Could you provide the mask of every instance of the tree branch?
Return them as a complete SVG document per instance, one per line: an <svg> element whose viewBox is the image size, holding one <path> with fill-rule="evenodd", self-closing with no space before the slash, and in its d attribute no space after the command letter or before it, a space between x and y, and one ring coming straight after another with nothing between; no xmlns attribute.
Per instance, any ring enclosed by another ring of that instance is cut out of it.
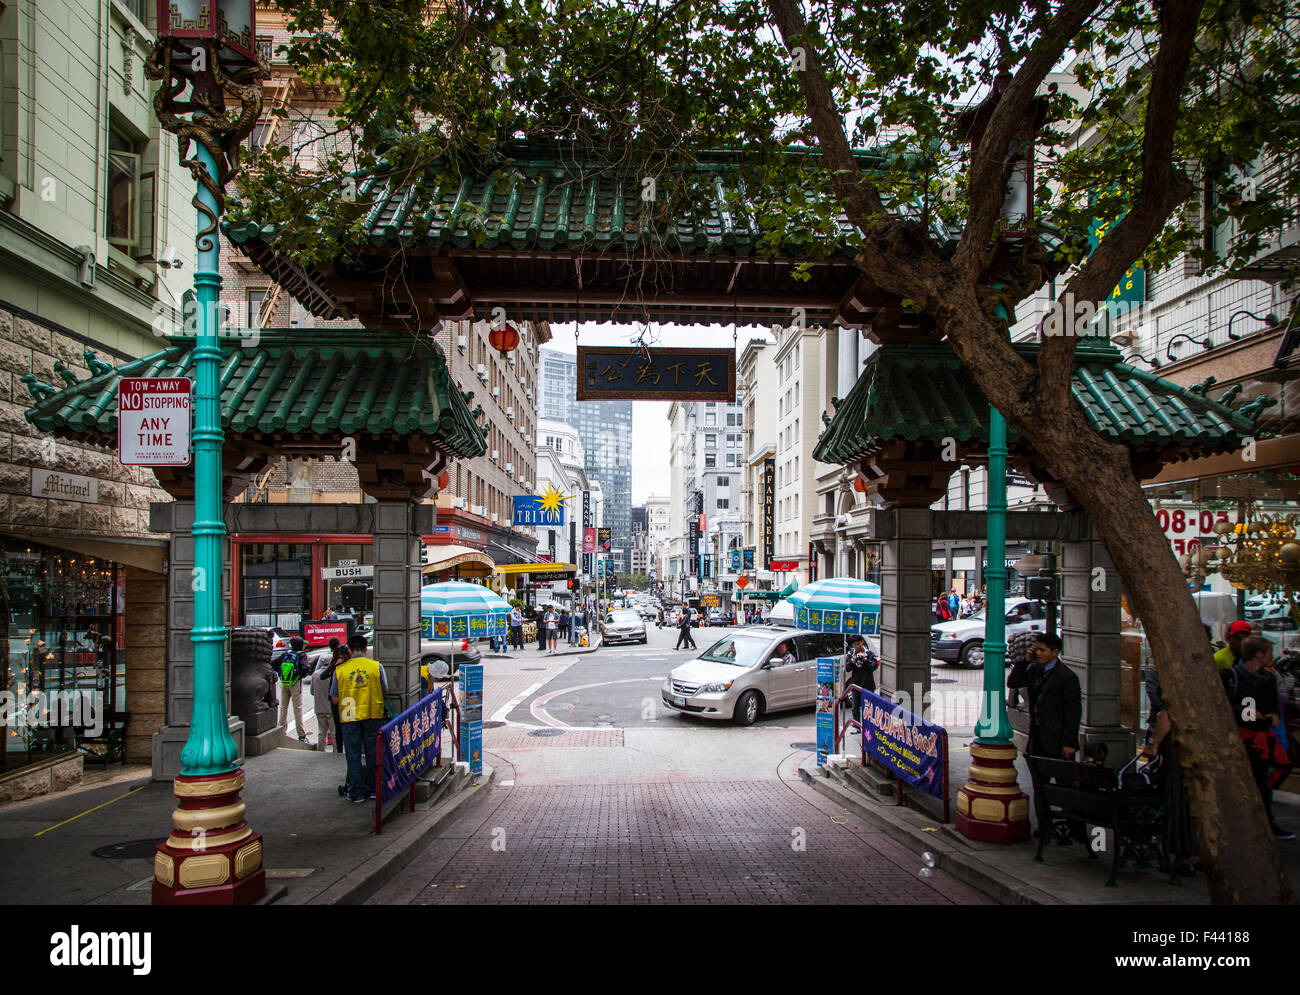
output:
<svg viewBox="0 0 1300 995"><path fill-rule="evenodd" d="M1182 93L1204 0L1170 0L1159 6L1161 40L1153 66L1145 116L1141 169L1141 186L1133 205L1121 221L1112 228L1066 287L1057 304L1064 316L1066 300L1104 302L1123 275L1159 233L1169 216L1193 192L1193 184L1182 170L1174 168L1173 149ZM1038 358L1039 381L1046 394L1066 395L1077 341L1073 335L1046 338Z"/></svg>
<svg viewBox="0 0 1300 995"><path fill-rule="evenodd" d="M1097 7L1099 0L1067 0L1049 27L1044 30L1040 43L1024 60L994 109L978 147L973 151L970 181L970 204L965 228L953 261L960 278L970 283L979 280L987 266L992 247L990 239L1005 198L1005 168L1011 142L1025 118L1040 85Z"/></svg>
<svg viewBox="0 0 1300 995"><path fill-rule="evenodd" d="M805 58L805 69L799 73L800 82L824 159L832 171L835 192L848 206L851 220L865 235L874 219L887 219L889 215L874 184L867 182L851 151L842 120L835 110L833 95L820 55L807 39L807 26L797 0L768 0L768 6L787 50L793 54L795 48L802 48Z"/></svg>

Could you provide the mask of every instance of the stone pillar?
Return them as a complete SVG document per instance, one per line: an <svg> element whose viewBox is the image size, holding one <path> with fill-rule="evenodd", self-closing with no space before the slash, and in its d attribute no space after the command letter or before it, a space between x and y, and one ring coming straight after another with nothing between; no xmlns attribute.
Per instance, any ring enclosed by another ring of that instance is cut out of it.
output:
<svg viewBox="0 0 1300 995"><path fill-rule="evenodd" d="M125 756L129 763L144 763L151 761L153 737L166 723L167 672L166 657L166 628L167 576L128 565L126 569L126 616L124 653L126 698L119 708L130 713L125 732Z"/></svg>
<svg viewBox="0 0 1300 995"><path fill-rule="evenodd" d="M384 666L388 682L390 706L395 714L414 703L420 695L420 590L421 582L419 550L420 533L416 520L425 507L432 513L432 506L418 506L406 502L381 502L373 505L374 621L373 657Z"/></svg>
<svg viewBox="0 0 1300 995"><path fill-rule="evenodd" d="M188 737L193 695L193 646L190 635L194 624L194 544L190 531L195 512L193 502L151 503L150 510L150 531L169 535L168 569L166 579L166 724L154 734L152 748L153 776L155 780L171 779L181 772L180 755ZM230 625L231 543L227 537L224 541L222 577L205 581L221 583L224 623ZM229 727L238 749L238 762L242 763L245 753L242 721L232 716L229 720ZM225 682L228 709L230 696L229 642L226 643Z"/></svg>
<svg viewBox="0 0 1300 995"><path fill-rule="evenodd" d="M876 511L873 535L882 539L881 628L881 694L895 698L900 692L908 694L909 710L921 715L930 690L931 566L932 526L931 509L926 508L890 508Z"/></svg>
<svg viewBox="0 0 1300 995"><path fill-rule="evenodd" d="M1103 544L1089 527L1085 540L1062 542L1060 563L1062 660L1079 675L1082 689L1083 707L1080 735L1083 742L1102 740L1108 744L1108 765L1119 766L1132 756L1135 748L1134 733L1121 725L1121 624L1119 576Z"/></svg>

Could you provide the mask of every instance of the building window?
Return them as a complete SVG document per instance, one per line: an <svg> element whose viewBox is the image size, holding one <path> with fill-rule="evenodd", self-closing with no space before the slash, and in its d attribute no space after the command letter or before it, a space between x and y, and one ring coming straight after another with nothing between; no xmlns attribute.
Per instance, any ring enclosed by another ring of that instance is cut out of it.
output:
<svg viewBox="0 0 1300 995"><path fill-rule="evenodd" d="M730 478L727 476L720 476L717 480L717 488L730 488Z"/></svg>
<svg viewBox="0 0 1300 995"><path fill-rule="evenodd" d="M736 425L736 420L738 416L733 413L729 413L727 417L727 425L730 427Z"/></svg>
<svg viewBox="0 0 1300 995"><path fill-rule="evenodd" d="M717 501L717 507L720 509L729 509L729 498L719 498Z"/></svg>
<svg viewBox="0 0 1300 995"><path fill-rule="evenodd" d="M716 425L716 413L711 411L706 413L705 422L706 427L712 427Z"/></svg>
<svg viewBox="0 0 1300 995"><path fill-rule="evenodd" d="M109 243L136 256L148 255L152 238L152 211L143 209L146 197L151 209L153 197L153 173L143 176L141 166L146 142L136 141L115 127L110 127L109 142L106 209L106 232ZM147 225L150 237L145 237L144 230Z"/></svg>
<svg viewBox="0 0 1300 995"><path fill-rule="evenodd" d="M705 434L705 444L706 448L716 448L716 434Z"/></svg>
<svg viewBox="0 0 1300 995"><path fill-rule="evenodd" d="M735 454L727 454L726 463L727 467L737 467L737 458Z"/></svg>
<svg viewBox="0 0 1300 995"><path fill-rule="evenodd" d="M711 469L716 467L716 455L712 453L705 454L705 469Z"/></svg>
<svg viewBox="0 0 1300 995"><path fill-rule="evenodd" d="M263 288L246 290L247 322L248 327L254 328L260 327L260 321L261 311L269 293L268 289Z"/></svg>

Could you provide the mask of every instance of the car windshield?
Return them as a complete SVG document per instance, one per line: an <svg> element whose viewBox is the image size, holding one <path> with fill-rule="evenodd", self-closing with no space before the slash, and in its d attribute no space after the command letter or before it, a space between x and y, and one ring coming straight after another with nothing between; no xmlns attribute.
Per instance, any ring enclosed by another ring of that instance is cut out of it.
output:
<svg viewBox="0 0 1300 995"><path fill-rule="evenodd" d="M629 610L616 610L610 614L608 621L616 623L635 623L641 621L637 612Z"/></svg>
<svg viewBox="0 0 1300 995"><path fill-rule="evenodd" d="M763 651L768 643L768 639L742 636L729 636L714 643L699 659L730 664L746 668L755 665L763 659Z"/></svg>

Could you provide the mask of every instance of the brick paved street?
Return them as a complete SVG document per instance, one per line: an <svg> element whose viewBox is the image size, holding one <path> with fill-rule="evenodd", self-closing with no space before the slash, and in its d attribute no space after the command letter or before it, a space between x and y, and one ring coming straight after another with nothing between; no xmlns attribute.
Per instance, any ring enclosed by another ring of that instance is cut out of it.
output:
<svg viewBox="0 0 1300 995"><path fill-rule="evenodd" d="M604 688L639 699L626 675L668 667L650 649L632 657L622 654L485 661L487 714L524 695L508 712L514 721L484 730L484 747L497 779L488 796L450 825L371 900L369 904L608 903L987 903L986 897L941 872L922 878L922 859L806 787L796 771L814 736L811 710L781 713L746 729L662 712L651 722L634 721L616 728L559 728L536 723L530 702L598 697ZM576 697L564 688L585 688Z"/></svg>

